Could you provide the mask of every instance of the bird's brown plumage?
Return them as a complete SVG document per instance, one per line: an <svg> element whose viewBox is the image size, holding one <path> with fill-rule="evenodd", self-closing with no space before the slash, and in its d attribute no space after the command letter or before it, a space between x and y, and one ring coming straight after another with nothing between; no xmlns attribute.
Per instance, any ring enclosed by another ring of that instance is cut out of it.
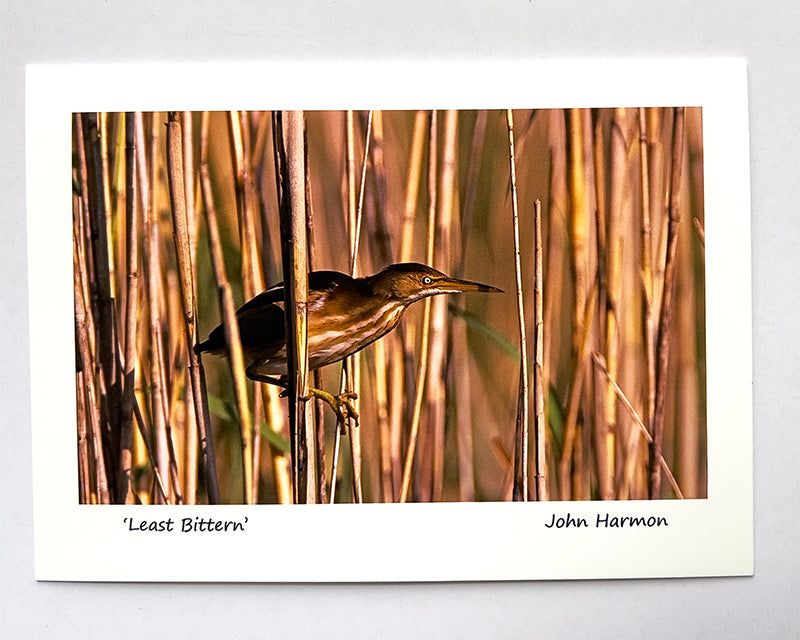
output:
<svg viewBox="0 0 800 640"><path fill-rule="evenodd" d="M340 360L362 349L392 330L400 320L407 306L415 301L431 295L469 291L500 292L496 287L453 279L428 266L415 263L393 264L375 275L355 279L345 274L333 271L318 271L309 273L308 317L308 339L309 369L313 370ZM250 377L283 375L287 373L284 308L284 289L281 283L254 297L236 312L247 372ZM196 346L195 352L223 353L226 348L224 326L220 325L213 330L206 341Z"/></svg>

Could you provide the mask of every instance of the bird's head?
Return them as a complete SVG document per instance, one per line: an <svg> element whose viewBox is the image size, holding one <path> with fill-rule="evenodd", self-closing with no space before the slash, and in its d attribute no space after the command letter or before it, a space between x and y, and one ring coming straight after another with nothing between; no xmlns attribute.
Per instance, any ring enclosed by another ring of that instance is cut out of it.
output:
<svg viewBox="0 0 800 640"><path fill-rule="evenodd" d="M391 265L369 279L374 292L409 304L425 297L447 293L457 293L473 291L488 292L503 292L496 287L458 279L452 278L441 272L428 266L417 263L401 263Z"/></svg>

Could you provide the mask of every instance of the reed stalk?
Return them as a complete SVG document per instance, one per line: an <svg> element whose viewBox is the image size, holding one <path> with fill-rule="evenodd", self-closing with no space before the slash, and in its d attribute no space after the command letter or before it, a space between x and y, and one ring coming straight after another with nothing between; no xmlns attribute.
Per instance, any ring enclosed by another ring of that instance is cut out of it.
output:
<svg viewBox="0 0 800 640"><path fill-rule="evenodd" d="M472 381L471 367L460 368L450 366L449 371L449 383L459 401L456 410L456 440L459 481L459 499L465 503L475 500L474 454L471 403L462 400L470 396ZM465 247L473 222L477 198L479 175L486 129L487 113L484 109L476 114L467 167L466 185L461 210L460 224L454 224L451 239L451 264L453 264L453 277L463 278L466 259ZM468 353L466 324L462 322L451 323L450 357L454 353ZM460 295L453 304L464 311L464 299Z"/></svg>
<svg viewBox="0 0 800 640"><path fill-rule="evenodd" d="M101 418L97 400L98 396L92 364L94 360L89 348L87 321L88 314L84 302L85 293L83 289L81 273L85 266L79 259L78 241L73 232L73 257L74 279L73 277L77 352L77 371L82 374L82 389L85 393L85 404L89 418L95 478L95 493L100 504L110 504L110 498L104 452L103 448Z"/></svg>
<svg viewBox="0 0 800 640"><path fill-rule="evenodd" d="M372 179L370 183L373 187L373 197L371 201L375 205L366 208L367 225L370 230L370 252L374 257L373 264L384 266L394 262L390 231L387 222L387 213L385 208L387 195L387 183L384 153L384 119L382 110L368 111L367 118L367 128L371 130L371 135L368 143L369 149L369 155L364 157L370 159L372 168L371 175ZM366 175L365 171L362 176L362 185Z"/></svg>
<svg viewBox="0 0 800 640"><path fill-rule="evenodd" d="M263 277L259 266L254 217L253 188L250 168L249 147L249 137L243 129L247 119L239 112L228 112L228 120L230 136L231 154L234 166L234 181L239 225L241 256L241 270L245 296L248 300L258 294L264 287Z"/></svg>
<svg viewBox="0 0 800 640"><path fill-rule="evenodd" d="M593 353L592 356L593 361L598 370L605 376L615 393L620 400L635 424L648 443L653 443L653 438L639 415L625 394L612 377L599 354ZM683 499L683 494L668 464L662 455L658 459L658 463L660 468L667 477L674 492L679 499Z"/></svg>
<svg viewBox="0 0 800 640"><path fill-rule="evenodd" d="M234 176L234 185L240 244L240 267L245 299L251 299L265 288L261 260L259 256L256 228L256 195L252 169L253 159L249 114L243 111L228 112L229 139ZM250 488L245 490L246 500L256 501L259 485L257 446L259 439L259 429L247 429L244 422L240 422L243 446L243 468L244 484ZM262 403L266 408L278 403L278 390L271 385L256 383L256 389L261 389ZM273 457L273 467L281 467L280 453L273 448L271 452ZM289 494L286 486L278 485L278 494ZM275 468L276 484L283 475L280 468ZM282 421L270 424L278 433ZM267 230L269 225L264 221L261 225Z"/></svg>
<svg viewBox="0 0 800 640"><path fill-rule="evenodd" d="M573 463L573 451L576 441L578 416L589 350L589 339L591 335L591 319L594 314L597 296L597 288L593 286L589 302L584 307L584 317L581 322L583 330L578 349L576 366L569 397L567 417L564 428L564 444L559 465L559 484L561 500L572 500L573 487L570 481Z"/></svg>
<svg viewBox="0 0 800 640"><path fill-rule="evenodd" d="M664 409L665 403L667 370L670 348L673 295L676 265L678 227L680 220L679 200L684 142L684 107L679 107L674 110L673 122L671 171L668 212L667 253L664 272L664 283L658 331L656 382L656 401L653 422L652 442L650 446L649 465L650 475L648 487L648 494L651 500L660 496L661 476L660 463L664 425Z"/></svg>
<svg viewBox="0 0 800 640"><path fill-rule="evenodd" d="M159 471L157 462L153 454L151 437L140 408L137 399L134 397L133 408L133 412L140 436L145 449L146 456L151 466L153 472L155 489L157 489L156 499L162 504L170 504L169 490L163 479L162 475ZM176 487L176 504L182 504L182 499L179 491Z"/></svg>
<svg viewBox="0 0 800 640"><path fill-rule="evenodd" d="M621 296L625 207L625 190L627 159L627 144L624 131L625 109L615 109L611 125L611 159L609 193L609 208L606 233L606 246L608 250L606 267L607 279L605 317L605 329L604 352L608 368L614 378L618 376L620 331L619 305ZM612 386L606 385L604 431L598 445L601 496L605 499L610 499L614 494L614 482L616 462L617 398Z"/></svg>
<svg viewBox="0 0 800 640"><path fill-rule="evenodd" d="M283 149L281 169L281 241L286 313L287 359L289 366L287 393L289 401L289 418L293 447L294 502L299 503L316 503L316 466L308 451L315 451L314 432L309 426L307 406L308 390L307 316L308 280L305 184L304 115L302 111L284 111L279 116L280 127L276 134Z"/></svg>
<svg viewBox="0 0 800 640"><path fill-rule="evenodd" d="M641 197L641 223L642 235L641 253L644 315L646 372L647 376L647 394L645 415L647 424L651 429L655 396L655 338L653 310L653 284L651 220L649 194L650 190L646 112L645 108L639 108L638 113Z"/></svg>
<svg viewBox="0 0 800 640"><path fill-rule="evenodd" d="M273 476L279 504L290 504L294 502L293 462L294 458L292 452L286 453L281 452L271 443L270 448ZM283 167L286 163L284 146L282 140L282 123L279 112L272 112L270 119L272 135L273 163L277 196L279 219L283 200ZM280 393L276 385L260 384L262 403L267 422L267 428L280 435L286 433L284 413L279 399ZM262 207L262 233L263 241L262 254L271 251L269 222ZM288 440L293 441L290 432ZM282 250L279 245L278 252Z"/></svg>
<svg viewBox="0 0 800 640"><path fill-rule="evenodd" d="M119 423L121 392L116 366L115 349L116 342L113 315L112 281L110 276L109 243L107 225L107 182L102 160L103 152L98 125L98 113L83 114L83 137L88 149L86 153L89 202L88 211L92 237L93 279L97 310L95 324L97 331L96 356L105 389L106 425L104 429L104 440L110 452L115 452L108 461L111 472L118 467L119 435L116 427Z"/></svg>
<svg viewBox="0 0 800 640"><path fill-rule="evenodd" d="M388 380L387 346L386 341L380 340L375 343L374 350L374 368L372 372L375 382L374 387L376 407L376 417L380 442L380 493L383 502L392 502L394 498L394 491L392 483L392 467L391 430L389 418Z"/></svg>
<svg viewBox="0 0 800 640"><path fill-rule="evenodd" d="M544 286L542 226L541 221L542 216L541 203L537 198L534 208L535 219L534 224L535 238L534 242L535 258L534 291L534 402L535 414L534 421L535 443L534 463L535 473L535 495L537 501L543 501L548 499L546 468L546 451L545 392L546 384L543 373L544 369L544 308L543 304Z"/></svg>
<svg viewBox="0 0 800 640"><path fill-rule="evenodd" d="M125 325L123 388L120 421L120 463L118 481L118 500L122 503L129 503L133 502L132 471L133 424L133 408L136 377L136 339L138 308L138 271L139 267L138 246L137 186L135 128L134 124L135 114L129 111L125 116L126 162L126 176L125 180L126 204L125 217L126 221L127 283Z"/></svg>
<svg viewBox="0 0 800 640"><path fill-rule="evenodd" d="M529 401L529 390L527 361L527 342L520 251L519 218L516 179L516 168L514 146L514 134L513 111L509 108L506 113L508 137L512 210L512 222L518 323L519 327L520 363L516 426L515 432L513 501L528 501Z"/></svg>
<svg viewBox="0 0 800 640"><path fill-rule="evenodd" d="M86 404L86 392L84 382L84 372L76 369L76 411L78 438L78 451L79 503L84 504L90 503L92 494L91 487L91 473L89 461L89 449L87 425L88 419Z"/></svg>
<svg viewBox="0 0 800 640"><path fill-rule="evenodd" d="M416 220L418 196L422 172L422 163L425 145L425 132L428 119L425 111L420 110L415 113L409 167L406 182L407 188L401 238L400 262L410 262L413 247L414 225Z"/></svg>
<svg viewBox="0 0 800 640"><path fill-rule="evenodd" d="M191 393L203 462L206 490L209 503L218 504L220 500L216 471L214 448L207 418L208 412L204 405L204 386L201 381L202 375L198 358L193 349L196 342L196 335L193 266L192 266L186 210L182 156L182 135L180 113L171 111L168 116L167 135L167 168L176 253L178 261L178 270L188 363Z"/></svg>
<svg viewBox="0 0 800 640"><path fill-rule="evenodd" d="M701 114L692 109L685 114L686 143L688 160L689 207L693 214L691 220L692 230L684 223L682 250L679 254L679 274L682 293L678 295L681 362L678 378L682 387L678 400L679 404L677 451L675 457L676 471L687 497L696 498L706 497L705 480L705 404L704 391L705 341L694 327L705 327L705 290L704 285L705 263L704 229L701 220L704 216L704 180L702 124Z"/></svg>
<svg viewBox="0 0 800 640"><path fill-rule="evenodd" d="M351 244L350 251L350 274L356 278L363 216L363 208L369 152L372 135L373 111L369 112L365 137L364 152L361 167L361 175L357 201L355 196L356 190L354 113L347 111L347 145L348 205L348 227ZM353 498L356 503L363 503L361 437L357 421L349 416L347 431L350 443L353 481ZM344 361L340 391L357 394L360 390L361 362L359 356L351 356ZM360 407L356 401L356 411Z"/></svg>
<svg viewBox="0 0 800 640"><path fill-rule="evenodd" d="M441 501L444 482L446 402L446 372L445 359L448 340L447 298L440 295L432 300L429 366L428 371L426 413L432 439L431 464L431 501ZM434 234L434 267L449 273L452 262L450 249L452 242L451 229L454 225L454 213L456 209L457 149L458 112L448 109L445 113L444 122L443 151L441 171L439 207Z"/></svg>
<svg viewBox="0 0 800 640"><path fill-rule="evenodd" d="M421 412L428 366L429 352L429 340L431 320L431 298L426 298L424 302L419 362L417 373L417 383L415 391L413 409L405 458L400 496L400 502L404 504L407 500L411 481L412 470L419 432ZM429 142L428 189L429 194L427 248L426 253L426 259L429 265L434 257L434 231L436 222L437 164L438 131L437 120L437 111L431 111Z"/></svg>
<svg viewBox="0 0 800 640"><path fill-rule="evenodd" d="M347 202L347 211L346 226L350 243L349 268L352 277L357 276L358 253L362 223L363 201L367 164L372 128L372 112L369 112L361 174L361 180L358 198L356 196L355 141L355 126L354 113L348 110L345 114ZM348 416L345 424L340 424L337 430L334 443L334 462L338 463L341 434L345 429L349 436L351 455L353 487L353 499L357 504L363 501L361 478L361 441L357 421ZM341 393L353 394L360 386L360 360L356 355L345 359L343 363L339 388ZM335 499L336 476L338 465L334 464L331 483L331 504Z"/></svg>
<svg viewBox="0 0 800 640"><path fill-rule="evenodd" d="M565 431L565 445L560 463L561 491L562 499L573 492L569 490L569 477L564 475L566 469L574 469L577 474L582 474L581 463L571 458L582 453L581 443L575 446L578 423L577 419L585 365L580 353L590 334L590 324L592 315L585 314L588 286L588 243L589 223L588 200L585 171L582 113L580 109L568 109L566 113L567 181L570 204L570 212L568 220L569 237L571 245L571 270L574 288L572 349L575 366L573 380L573 391L570 396L570 406L574 409L570 412Z"/></svg>
<svg viewBox="0 0 800 640"><path fill-rule="evenodd" d="M256 488L253 478L253 457L251 453L251 434L253 430L246 381L244 359L232 291L225 272L225 266L216 208L214 202L208 164L208 135L209 113L204 111L201 122L201 143L200 176L202 200L206 216L212 265L217 286L223 322L236 403L238 412L242 442L243 479L244 499L245 504L255 504Z"/></svg>
<svg viewBox="0 0 800 640"><path fill-rule="evenodd" d="M117 202L115 207L111 201L112 182L118 185L124 180L124 155L115 152L115 171L110 170L109 148L115 149L115 144L121 148L124 144L124 127L122 123L122 114L114 114L113 120L116 124L117 134L109 136L109 113L96 113L99 144L100 169L104 178L102 184L102 193L104 208L106 237L108 238L108 254L110 295L111 299L117 299L118 295L116 286L117 278L117 270L114 241L115 236L121 248L116 255L123 255L125 234L121 233L113 234L113 219L116 213L124 210L124 188L116 189L117 195ZM112 144L108 145L111 138Z"/></svg>
<svg viewBox="0 0 800 640"><path fill-rule="evenodd" d="M574 326L573 347L576 354L579 349L580 341L583 334L584 310L587 298L588 288L587 263L588 211L583 155L583 127L580 109L571 109L566 111L567 121L567 156L568 166L567 177L571 207L569 221L569 229L572 253L572 261L571 265L574 285L574 295L573 318Z"/></svg>
<svg viewBox="0 0 800 640"><path fill-rule="evenodd" d="M181 121L183 130L182 135L182 147L185 183L184 183L187 217L189 232L190 252L193 264L195 264L199 230L198 217L195 204L195 184L197 173L195 169L194 154L193 111L183 111Z"/></svg>
<svg viewBox="0 0 800 640"><path fill-rule="evenodd" d="M136 112L134 120L134 132L136 144L136 168L138 183L139 205L142 212L144 241L144 258L146 302L148 310L148 336L150 347L149 365L152 431L150 445L154 451L153 456L157 467L153 470L163 477L169 477L178 501L182 501L183 492L178 474L177 462L171 439L166 396L166 376L164 372L162 318L163 279L161 275L161 261L160 238L156 209L156 187L153 177L156 163L157 129L153 133L151 141L151 156L153 167L148 173L146 145L144 133L144 118L142 112Z"/></svg>
<svg viewBox="0 0 800 640"><path fill-rule="evenodd" d="M313 408L313 416L316 447L315 456L315 462L317 470L317 496L320 503L328 503L328 496L326 475L325 452L324 403L320 398L316 398ZM307 225L306 229L308 252L308 266L309 272L315 271L318 265L317 250L315 236L314 213L311 184L310 170L306 170L305 188ZM304 160L306 168L310 166L308 140L306 125L304 120ZM313 386L318 389L322 388L322 372L318 369L313 371L312 376Z"/></svg>
<svg viewBox="0 0 800 640"><path fill-rule="evenodd" d="M390 233L386 223L387 199L387 181L384 154L384 120L382 111L376 109L372 114L372 139L370 145L371 149L372 173L374 187L372 200L375 205L367 208L371 232L369 244L374 263L381 265L393 263L393 255ZM385 339L376 341L373 347L374 365L371 375L374 382L373 386L375 397L375 414L379 439L380 477L380 494L384 502L394 502L394 488L392 482L392 429L390 421L389 394L389 379L391 371L388 365L388 351L395 344L393 340Z"/></svg>
<svg viewBox="0 0 800 640"><path fill-rule="evenodd" d="M402 451L403 424L412 424L415 402L415 397L409 391L414 388L413 356L411 345L414 341L414 330L403 322L391 339L393 345L391 360L392 364L390 386L391 390L390 445L391 450L393 495L397 501L401 495L404 467L404 459ZM418 202L428 119L426 112L420 110L415 113L411 139L408 170L406 178L406 193L401 235L399 262L410 262L413 251Z"/></svg>

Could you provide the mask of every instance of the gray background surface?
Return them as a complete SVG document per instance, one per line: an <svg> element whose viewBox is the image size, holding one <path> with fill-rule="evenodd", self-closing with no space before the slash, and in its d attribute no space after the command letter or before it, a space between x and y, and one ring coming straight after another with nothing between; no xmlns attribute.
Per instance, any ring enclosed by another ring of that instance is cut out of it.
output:
<svg viewBox="0 0 800 640"><path fill-rule="evenodd" d="M68 3L5 1L0 8L0 216L0 333L5 347L0 365L0 496L0 635L7 637L141 638L146 637L340 637L344 638L629 637L800 637L800 559L796 461L800 445L798 406L798 342L800 307L797 206L800 177L800 6L792 2L654 2L650 0L442 2L395 1L251 2L138 2L72 0ZM370 585L169 585L36 583L33 578L32 513L25 228L24 64L35 62L180 61L278 59L461 59L731 56L748 59L751 129L755 472L755 578L466 584Z"/></svg>

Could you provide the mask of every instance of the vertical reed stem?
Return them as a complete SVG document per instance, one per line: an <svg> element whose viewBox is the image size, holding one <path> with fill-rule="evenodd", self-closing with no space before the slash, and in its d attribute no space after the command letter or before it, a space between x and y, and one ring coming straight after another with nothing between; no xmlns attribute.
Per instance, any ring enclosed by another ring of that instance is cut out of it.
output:
<svg viewBox="0 0 800 640"><path fill-rule="evenodd" d="M111 273L107 219L107 176L103 169L103 148L99 130L97 113L83 114L84 141L88 148L86 155L89 190L89 218L91 227L92 251L96 287L97 311L95 325L98 333L95 356L99 365L99 373L106 391L106 402L107 420L103 436L109 452L113 452L110 459L106 461L112 473L118 467L119 437L118 428L120 411L121 391L116 364L116 355Z"/></svg>
<svg viewBox="0 0 800 640"><path fill-rule="evenodd" d="M313 407L313 416L316 447L315 454L315 462L317 470L317 496L320 503L328 502L325 455L324 402L317 397ZM311 178L308 168L305 173L305 189L306 205L308 260L308 269L311 273L318 268L317 247L315 237L314 210L312 199ZM312 385L318 389L322 388L322 373L319 368L312 372ZM308 138L304 122L304 156L305 166L309 168L309 153Z"/></svg>
<svg viewBox="0 0 800 640"><path fill-rule="evenodd" d="M520 364L517 414L515 435L513 501L528 501L528 459L529 437L529 393L527 363L527 343L520 252L519 221L516 180L516 173L514 143L513 111L509 108L506 112L508 136L512 206L512 224L514 243L515 275L517 302L517 310L521 359Z"/></svg>
<svg viewBox="0 0 800 640"><path fill-rule="evenodd" d="M607 365L612 377L617 378L619 355L619 318L618 309L621 291L622 247L622 234L620 230L624 215L624 194L626 177L627 153L627 144L623 130L625 114L623 109L615 109L611 127L611 156L608 222L606 241L607 255L606 271L607 275L604 352ZM597 444L599 465L602 472L600 476L600 491L603 499L612 499L614 492L615 458L617 422L617 397L611 385L606 384L604 430Z"/></svg>
<svg viewBox="0 0 800 640"><path fill-rule="evenodd" d="M444 480L446 401L445 372L445 352L448 341L447 328L447 300L445 296L438 296L432 300L430 350L427 389L427 416L433 438L431 469L432 473L431 499L438 502L442 499ZM445 113L444 124L443 157L441 175L439 209L436 222L434 243L435 251L433 267L450 273L451 258L450 249L452 241L450 234L456 206L457 160L457 148L458 111L448 109Z"/></svg>
<svg viewBox="0 0 800 640"><path fill-rule="evenodd" d="M541 210L541 202L537 199L535 203L535 269L534 292L535 303L534 324L535 328L534 345L535 354L534 375L535 439L535 455L534 459L536 500L541 501L548 499L547 489L545 435L546 428L544 404L544 397L545 381L543 376L544 324L543 297L544 291Z"/></svg>
<svg viewBox="0 0 800 640"><path fill-rule="evenodd" d="M373 112L369 111L365 138L364 153L361 168L361 177L357 204L355 199L354 116L353 111L348 111L348 125L347 129L348 141L348 209L350 213L350 222L349 226L351 242L350 273L354 278L357 274L357 262L363 216L363 207L370 142L372 135ZM354 502L363 503L362 474L361 436L356 419L348 418L349 427L348 432L350 442L353 479ZM353 356L346 359L343 368L343 379L340 387L341 391L357 392L360 390L361 364L358 356Z"/></svg>
<svg viewBox="0 0 800 640"><path fill-rule="evenodd" d="M597 288L592 288L589 303L584 306L584 317L581 322L583 329L576 356L576 365L567 408L567 416L564 429L564 443L562 455L559 465L560 500L570 500L572 496L570 480L572 463L572 453L574 448L576 437L578 413L584 380L588 354L588 345L591 332L591 325L590 321L594 313L597 295Z"/></svg>
<svg viewBox="0 0 800 640"><path fill-rule="evenodd" d="M649 465L650 474L648 492L651 500L660 497L661 479L660 460L661 456L667 371L670 345L670 333L677 250L677 235L680 218L679 202L684 142L684 107L679 107L674 110L672 144L672 162L668 211L667 254L664 273L664 283L658 334L656 401L653 425L652 442L650 446Z"/></svg>
<svg viewBox="0 0 800 640"><path fill-rule="evenodd" d="M201 192L207 223L212 264L221 306L225 336L239 417L242 442L243 484L245 504L255 504L255 486L253 480L253 459L251 452L252 415L249 407L243 354L232 291L226 275L221 239L208 168L208 128L209 114L205 111L202 116L201 129L201 155L200 166Z"/></svg>
<svg viewBox="0 0 800 640"><path fill-rule="evenodd" d="M73 277L77 354L77 369L79 373L83 373L83 391L85 391L85 402L88 412L91 435L92 452L94 457L95 487L98 503L103 504L109 504L110 500L105 459L103 448L100 412L98 405L97 386L92 365L93 360L89 345L89 334L87 326L88 313L84 301L83 281L88 279L81 277L81 273L85 268L85 264L80 259L78 239L74 230L73 235Z"/></svg>
<svg viewBox="0 0 800 640"><path fill-rule="evenodd" d="M425 133L425 127L427 120L425 111L418 110L415 116L409 167L408 171L406 199L403 220L403 227L401 239L400 262L407 262L411 259L413 244L413 231L417 210L417 203L422 170L422 160L424 151Z"/></svg>
<svg viewBox="0 0 800 640"><path fill-rule="evenodd" d="M128 112L125 116L126 161L126 240L127 262L127 284L126 301L123 388L120 427L120 463L118 481L118 502L129 504L133 502L132 470L133 422L133 410L136 370L136 333L138 309L138 236L136 155L135 140L134 113Z"/></svg>
<svg viewBox="0 0 800 640"><path fill-rule="evenodd" d="M638 108L640 167L640 174L642 201L642 247L641 251L643 290L646 371L647 375L647 398L645 416L645 423L651 430L655 397L655 345L653 309L653 282L651 221L650 217L648 145L646 123L646 108Z"/></svg>
<svg viewBox="0 0 800 640"><path fill-rule="evenodd" d="M308 388L307 315L308 285L307 246L305 193L304 115L302 111L285 111L280 114L281 128L280 140L285 152L285 160L282 164L281 238L285 299L284 297L287 343L289 416L293 443L294 498L296 503L310 503L316 501L315 458L308 453L315 450L313 429L309 429L307 408Z"/></svg>
<svg viewBox="0 0 800 640"><path fill-rule="evenodd" d="M136 166L138 181L139 204L142 211L145 254L143 264L146 275L146 299L149 312L150 372L150 394L152 415L151 452L157 466L155 472L165 478L169 474L178 504L184 501L169 424L163 366L163 341L161 312L162 288L158 223L155 211L155 186L147 167L143 113L136 112L134 122L136 149ZM155 155L156 141L154 137L151 156L154 167L156 163Z"/></svg>
<svg viewBox="0 0 800 640"><path fill-rule="evenodd" d="M419 431L422 404L428 365L430 324L431 320L431 298L425 298L424 303L422 335L420 343L421 349L410 431L404 466L400 497L400 503L406 503L410 486L412 469ZM436 215L436 187L438 138L437 131L437 111L431 111L430 130L428 186L429 191L428 236L426 255L428 265L433 260L434 248L433 244Z"/></svg>
<svg viewBox="0 0 800 640"><path fill-rule="evenodd" d="M218 504L220 499L217 478L213 443L209 429L207 408L204 406L202 376L198 359L194 351L196 324L193 271L186 214L185 193L182 157L182 135L180 113L171 111L168 116L167 135L167 168L178 270L188 358L191 391L203 461L206 486L209 503Z"/></svg>

